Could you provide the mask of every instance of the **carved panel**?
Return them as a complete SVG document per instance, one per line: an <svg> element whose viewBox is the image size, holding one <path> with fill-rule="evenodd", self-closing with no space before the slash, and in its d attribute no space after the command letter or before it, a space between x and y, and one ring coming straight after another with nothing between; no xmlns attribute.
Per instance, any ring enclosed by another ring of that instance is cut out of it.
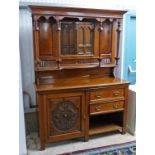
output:
<svg viewBox="0 0 155 155"><path fill-rule="evenodd" d="M63 131L67 131L72 129L75 128L79 115L79 111L77 107L70 101L63 101L61 102L60 102L57 106L52 112L51 118L53 127L57 130Z"/></svg>
<svg viewBox="0 0 155 155"><path fill-rule="evenodd" d="M82 105L81 96L75 96L71 97L69 96L64 97L59 96L58 98L50 99L48 101L48 110L49 108L48 115L48 132L50 136L56 135L60 135L66 133L71 133L76 131L80 131L82 126L81 125L81 119ZM63 94L61 95L63 96Z"/></svg>

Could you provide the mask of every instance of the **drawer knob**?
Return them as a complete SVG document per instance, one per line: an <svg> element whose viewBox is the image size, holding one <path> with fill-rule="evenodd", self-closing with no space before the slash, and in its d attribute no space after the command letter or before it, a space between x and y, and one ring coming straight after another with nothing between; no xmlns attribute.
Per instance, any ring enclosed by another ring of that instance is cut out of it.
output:
<svg viewBox="0 0 155 155"><path fill-rule="evenodd" d="M96 93L96 98L101 98L102 96L103 95L97 94Z"/></svg>
<svg viewBox="0 0 155 155"><path fill-rule="evenodd" d="M119 107L119 103L114 103L113 106L113 108L117 109Z"/></svg>
<svg viewBox="0 0 155 155"><path fill-rule="evenodd" d="M69 116L67 114L63 114L63 117L66 118Z"/></svg>
<svg viewBox="0 0 155 155"><path fill-rule="evenodd" d="M97 111L100 111L101 109L101 105L97 105L96 108Z"/></svg>
<svg viewBox="0 0 155 155"><path fill-rule="evenodd" d="M118 91L116 91L112 94L115 96L119 96L120 92Z"/></svg>

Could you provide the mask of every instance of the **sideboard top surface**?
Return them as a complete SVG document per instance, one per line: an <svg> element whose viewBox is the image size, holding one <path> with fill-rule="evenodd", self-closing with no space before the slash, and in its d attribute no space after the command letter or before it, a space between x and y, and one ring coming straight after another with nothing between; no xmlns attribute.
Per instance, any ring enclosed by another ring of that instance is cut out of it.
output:
<svg viewBox="0 0 155 155"><path fill-rule="evenodd" d="M36 90L37 92L48 91L58 90L73 89L83 88L85 89L95 87L103 87L117 85L126 85L124 84L128 85L129 83L129 82L118 78L110 77L87 77L75 78L76 77L72 78L60 79L55 80L57 81L53 80L53 84L49 84L35 85L36 86Z"/></svg>

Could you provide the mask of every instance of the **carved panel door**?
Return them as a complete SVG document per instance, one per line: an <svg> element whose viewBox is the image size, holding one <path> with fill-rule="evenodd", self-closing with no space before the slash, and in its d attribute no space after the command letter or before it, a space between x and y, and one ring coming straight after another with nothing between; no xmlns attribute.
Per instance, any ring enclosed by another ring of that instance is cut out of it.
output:
<svg viewBox="0 0 155 155"><path fill-rule="evenodd" d="M82 93L65 93L61 94L51 94L47 96L47 129L48 141L56 141L60 139L68 139L74 137L79 137L84 135L84 121L85 117L84 110L84 94Z"/></svg>

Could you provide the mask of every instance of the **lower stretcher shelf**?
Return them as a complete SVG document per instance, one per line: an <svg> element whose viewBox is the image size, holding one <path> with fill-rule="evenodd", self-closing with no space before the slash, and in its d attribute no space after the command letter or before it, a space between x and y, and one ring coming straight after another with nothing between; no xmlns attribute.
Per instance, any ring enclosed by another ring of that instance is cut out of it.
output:
<svg viewBox="0 0 155 155"><path fill-rule="evenodd" d="M92 135L102 133L113 131L120 130L118 131L122 131L122 127L116 124L112 123L108 124L104 124L100 126L98 125L99 126L95 126L95 125L90 127L89 134L90 135Z"/></svg>

